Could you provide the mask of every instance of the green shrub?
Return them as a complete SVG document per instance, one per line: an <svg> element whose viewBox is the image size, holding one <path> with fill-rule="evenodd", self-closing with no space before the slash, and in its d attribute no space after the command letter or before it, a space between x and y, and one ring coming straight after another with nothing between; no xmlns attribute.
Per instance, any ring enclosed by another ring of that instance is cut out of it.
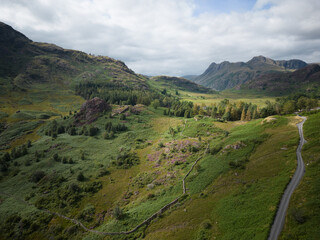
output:
<svg viewBox="0 0 320 240"><path fill-rule="evenodd" d="M77 176L77 180L80 181L84 181L85 179L85 177L81 171Z"/></svg>
<svg viewBox="0 0 320 240"><path fill-rule="evenodd" d="M125 153L121 153L117 156L116 160L112 162L113 164L120 168L124 168L126 169L138 164L139 164L139 160L138 156L134 153L127 152Z"/></svg>
<svg viewBox="0 0 320 240"><path fill-rule="evenodd" d="M46 174L42 171L36 171L32 173L30 179L31 181L36 183L40 181Z"/></svg>
<svg viewBox="0 0 320 240"><path fill-rule="evenodd" d="M219 152L222 148L222 146L220 145L216 145L212 147L211 146L209 152L210 150L210 154L214 155Z"/></svg>
<svg viewBox="0 0 320 240"><path fill-rule="evenodd" d="M58 154L56 152L53 156L53 160L57 162L60 162L61 160Z"/></svg>
<svg viewBox="0 0 320 240"><path fill-rule="evenodd" d="M94 136L98 133L99 129L96 127L91 126L89 129L89 134L90 136Z"/></svg>
<svg viewBox="0 0 320 240"><path fill-rule="evenodd" d="M93 219L95 212L95 207L90 204L86 206L81 212L78 217L78 219L83 220L87 222L91 222Z"/></svg>
<svg viewBox="0 0 320 240"><path fill-rule="evenodd" d="M122 219L124 215L123 210L118 206L117 206L113 209L112 213L113 217L117 219L118 220Z"/></svg>
<svg viewBox="0 0 320 240"><path fill-rule="evenodd" d="M95 182L87 183L83 188L84 192L91 193L95 193L99 191L102 187L102 182L100 181L93 181Z"/></svg>

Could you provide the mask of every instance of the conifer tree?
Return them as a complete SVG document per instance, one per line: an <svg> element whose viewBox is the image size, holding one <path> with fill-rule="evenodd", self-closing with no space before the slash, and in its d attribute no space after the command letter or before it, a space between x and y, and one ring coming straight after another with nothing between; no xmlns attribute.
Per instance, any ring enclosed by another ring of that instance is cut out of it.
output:
<svg viewBox="0 0 320 240"><path fill-rule="evenodd" d="M252 115L252 119L256 119L257 117L257 110L255 108Z"/></svg>
<svg viewBox="0 0 320 240"><path fill-rule="evenodd" d="M246 115L246 119L245 117L246 121L250 121L252 118L251 114L251 110L249 109L248 108Z"/></svg>
<svg viewBox="0 0 320 240"><path fill-rule="evenodd" d="M245 108L243 108L241 116L241 121L244 121L246 116Z"/></svg>

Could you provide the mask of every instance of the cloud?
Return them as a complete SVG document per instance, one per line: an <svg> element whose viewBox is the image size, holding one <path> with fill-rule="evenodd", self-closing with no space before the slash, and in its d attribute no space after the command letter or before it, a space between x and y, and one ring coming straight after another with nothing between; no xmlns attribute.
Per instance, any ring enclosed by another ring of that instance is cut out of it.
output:
<svg viewBox="0 0 320 240"><path fill-rule="evenodd" d="M246 61L257 55L263 55L277 59L299 58L309 62L319 62L320 30L320 2L316 0L257 0L251 10L248 3L240 11L214 11L206 10L198 4L206 1L186 0L110 0L106 1L98 0L55 0L36 0L32 1L24 0L0 0L0 20L11 25L33 40L54 43L65 48L77 49L90 53L109 56L123 61L136 72L151 75L165 74L170 75L201 74L211 62L232 61Z"/></svg>

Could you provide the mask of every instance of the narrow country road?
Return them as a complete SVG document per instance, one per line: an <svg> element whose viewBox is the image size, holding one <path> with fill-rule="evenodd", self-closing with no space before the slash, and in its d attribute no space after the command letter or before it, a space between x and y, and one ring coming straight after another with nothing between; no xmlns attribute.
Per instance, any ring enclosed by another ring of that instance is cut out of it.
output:
<svg viewBox="0 0 320 240"><path fill-rule="evenodd" d="M304 143L306 142L303 135L303 125L306 120L306 117L299 116L303 119L303 121L297 124L298 130L299 128L300 142L296 152L298 165L297 163L297 168L294 174L283 195L279 206L269 235L268 240L277 240L283 228L285 221L286 214L291 196L293 192L300 182L304 174L305 170L305 168L301 154L301 150Z"/></svg>

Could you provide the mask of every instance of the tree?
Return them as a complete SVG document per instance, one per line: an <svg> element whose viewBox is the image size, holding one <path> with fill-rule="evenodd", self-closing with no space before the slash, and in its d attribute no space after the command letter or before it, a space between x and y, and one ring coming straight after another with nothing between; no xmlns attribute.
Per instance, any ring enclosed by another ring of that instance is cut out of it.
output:
<svg viewBox="0 0 320 240"><path fill-rule="evenodd" d="M160 101L157 99L156 99L152 102L152 106L155 108L153 109L157 109L160 105Z"/></svg>
<svg viewBox="0 0 320 240"><path fill-rule="evenodd" d="M52 139L56 139L57 137L57 133L55 131L52 135Z"/></svg>
<svg viewBox="0 0 320 240"><path fill-rule="evenodd" d="M56 152L53 156L53 160L57 162L61 161L60 160L60 158L58 154Z"/></svg>
<svg viewBox="0 0 320 240"><path fill-rule="evenodd" d="M33 172L30 178L30 182L31 181L35 183L39 182L45 175L46 174L42 171L37 171Z"/></svg>
<svg viewBox="0 0 320 240"><path fill-rule="evenodd" d="M251 114L251 110L249 108L246 114L246 119L245 117L246 121L250 121L252 118Z"/></svg>
<svg viewBox="0 0 320 240"><path fill-rule="evenodd" d="M77 180L80 181L84 181L85 179L85 178L82 172L80 172L77 176Z"/></svg>
<svg viewBox="0 0 320 240"><path fill-rule="evenodd" d="M237 108L236 110L236 107L232 107L231 112L231 120L239 120Z"/></svg>
<svg viewBox="0 0 320 240"><path fill-rule="evenodd" d="M212 118L216 118L217 116L217 108L215 107L214 106L211 112L211 116Z"/></svg>
<svg viewBox="0 0 320 240"><path fill-rule="evenodd" d="M17 158L17 151L15 147L11 150L11 159L13 159Z"/></svg>
<svg viewBox="0 0 320 240"><path fill-rule="evenodd" d="M117 218L115 219L120 220L123 216L124 215L122 209L118 206L116 206L113 210L112 215L113 213L114 218Z"/></svg>
<svg viewBox="0 0 320 240"><path fill-rule="evenodd" d="M256 119L257 117L257 110L255 108L252 115L252 119Z"/></svg>
<svg viewBox="0 0 320 240"><path fill-rule="evenodd" d="M68 131L71 136L73 136L77 134L76 129L75 127L73 127L69 128L69 131Z"/></svg>
<svg viewBox="0 0 320 240"><path fill-rule="evenodd" d="M168 115L166 109L163 110L163 115Z"/></svg>
<svg viewBox="0 0 320 240"><path fill-rule="evenodd" d="M297 102L297 108L301 110L306 108L307 104L307 98L303 97L300 97Z"/></svg>
<svg viewBox="0 0 320 240"><path fill-rule="evenodd" d="M225 112L225 113L222 117L223 120L226 121L230 121L231 119L231 115L229 111L227 112Z"/></svg>
<svg viewBox="0 0 320 240"><path fill-rule="evenodd" d="M188 110L186 110L184 116L186 118L190 118L191 116L190 111Z"/></svg>
<svg viewBox="0 0 320 240"><path fill-rule="evenodd" d="M7 152L6 152L3 157L3 159L5 162L9 162L11 159L10 154Z"/></svg>
<svg viewBox="0 0 320 240"><path fill-rule="evenodd" d="M291 100L288 101L286 101L283 107L283 109L286 114L291 113L293 113L295 110L296 105L295 107L295 101Z"/></svg>
<svg viewBox="0 0 320 240"><path fill-rule="evenodd" d="M172 136L173 138L175 134L175 131L170 125L169 130L169 132Z"/></svg>
<svg viewBox="0 0 320 240"><path fill-rule="evenodd" d="M59 134L65 133L65 129L64 126L59 126L57 132Z"/></svg>
<svg viewBox="0 0 320 240"><path fill-rule="evenodd" d="M98 132L99 129L96 127L90 126L89 131L89 135L91 136L95 136Z"/></svg>
<svg viewBox="0 0 320 240"><path fill-rule="evenodd" d="M193 109L193 115L198 115L199 113L199 108L201 107L196 104L194 104Z"/></svg>
<svg viewBox="0 0 320 240"><path fill-rule="evenodd" d="M245 108L243 108L241 115L241 121L244 121L245 120L246 112L245 113Z"/></svg>

